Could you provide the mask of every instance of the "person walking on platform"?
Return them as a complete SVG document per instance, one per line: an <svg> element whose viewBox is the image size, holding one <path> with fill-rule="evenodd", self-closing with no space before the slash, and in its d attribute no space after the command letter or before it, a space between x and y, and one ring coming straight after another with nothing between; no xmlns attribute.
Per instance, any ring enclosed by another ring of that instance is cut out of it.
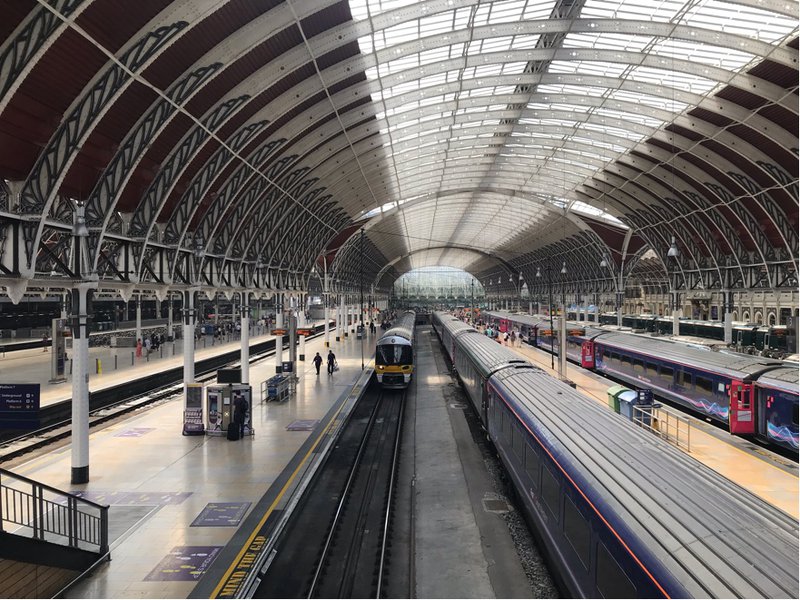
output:
<svg viewBox="0 0 800 600"><path fill-rule="evenodd" d="M318 351L312 361L313 362L316 369L316 374L319 375L320 373L321 363L322 365L323 360Z"/></svg>
<svg viewBox="0 0 800 600"><path fill-rule="evenodd" d="M333 374L336 363L336 358L331 349L327 356L327 371L329 375Z"/></svg>
<svg viewBox="0 0 800 600"><path fill-rule="evenodd" d="M43 347L43 351L44 353L48 352L47 345L48 341L48 337L46 332L45 332L42 337Z"/></svg>
<svg viewBox="0 0 800 600"><path fill-rule="evenodd" d="M137 338L136 349L135 354L137 359L142 357L142 342L141 338Z"/></svg>

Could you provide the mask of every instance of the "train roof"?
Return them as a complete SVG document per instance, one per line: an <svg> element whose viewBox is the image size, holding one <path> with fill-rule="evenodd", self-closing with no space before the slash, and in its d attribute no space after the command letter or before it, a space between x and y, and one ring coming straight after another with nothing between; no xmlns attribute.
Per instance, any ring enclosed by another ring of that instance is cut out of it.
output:
<svg viewBox="0 0 800 600"><path fill-rule="evenodd" d="M384 340L390 337L401 337L408 341L412 340L414 336L414 331L416 314L412 311L408 311L396 319L392 327L389 329L378 339L377 344L386 343Z"/></svg>
<svg viewBox="0 0 800 600"><path fill-rule="evenodd" d="M484 378L488 378L492 374L505 367L509 366L534 368L530 362L518 354L499 344L490 337L480 335L461 335L457 337L456 342L459 351L469 356L476 367Z"/></svg>
<svg viewBox="0 0 800 600"><path fill-rule="evenodd" d="M498 318L511 320L515 322L533 326L549 320L549 317L545 317L533 315L515 314L499 311L487 311L483 313Z"/></svg>
<svg viewBox="0 0 800 600"><path fill-rule="evenodd" d="M470 331L475 333L479 333L474 327L458 319L442 321L442 328L448 330L451 336L456 337L465 332Z"/></svg>
<svg viewBox="0 0 800 600"><path fill-rule="evenodd" d="M800 373L797 366L783 366L780 368L768 371L758 378L758 384L776 388L792 393L797 394L800 390Z"/></svg>
<svg viewBox="0 0 800 600"><path fill-rule="evenodd" d="M646 549L666 566L666 570L686 589L690 597L798 597L798 524L795 519L745 490L661 439L637 427L554 378L538 370L518 370L506 369L497 374L493 380L516 412L615 530L633 532ZM632 551L641 554L640 546L631 544Z"/></svg>
<svg viewBox="0 0 800 600"><path fill-rule="evenodd" d="M735 355L726 353L714 352L693 348L677 342L604 330L591 330L598 333L591 336L595 342L639 353L688 365L693 367L710 369L732 378L742 379L751 378L768 369L782 365L780 360L748 355Z"/></svg>

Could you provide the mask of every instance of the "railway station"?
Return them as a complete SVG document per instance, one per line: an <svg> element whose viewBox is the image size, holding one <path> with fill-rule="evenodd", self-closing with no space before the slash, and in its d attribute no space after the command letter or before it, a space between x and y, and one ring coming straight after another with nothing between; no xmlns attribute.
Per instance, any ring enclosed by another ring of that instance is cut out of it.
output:
<svg viewBox="0 0 800 600"><path fill-rule="evenodd" d="M508 598L603 597L797 598L800 594L798 449L800 205L798 183L798 1L792 0L104 0L16 0L0 4L0 598Z"/></svg>

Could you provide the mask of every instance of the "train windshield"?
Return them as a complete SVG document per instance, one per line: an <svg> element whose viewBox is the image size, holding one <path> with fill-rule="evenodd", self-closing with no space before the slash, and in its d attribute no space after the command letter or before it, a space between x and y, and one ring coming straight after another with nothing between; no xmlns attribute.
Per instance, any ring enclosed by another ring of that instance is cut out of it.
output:
<svg viewBox="0 0 800 600"><path fill-rule="evenodd" d="M377 346L376 363L382 365L406 365L412 363L412 350L410 346L384 345Z"/></svg>

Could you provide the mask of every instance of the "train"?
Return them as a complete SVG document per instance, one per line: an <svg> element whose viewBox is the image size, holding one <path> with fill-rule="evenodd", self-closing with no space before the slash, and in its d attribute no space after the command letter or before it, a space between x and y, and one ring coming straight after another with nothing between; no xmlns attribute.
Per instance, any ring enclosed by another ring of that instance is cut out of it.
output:
<svg viewBox="0 0 800 600"><path fill-rule="evenodd" d="M566 355L568 360L634 387L652 389L659 398L686 408L728 429L731 434L755 439L774 449L779 448L792 454L798 454L798 398L800 391L797 366L776 359L722 351L714 352L678 342L586 327L568 322ZM526 342L548 352L558 353L558 334L550 330L550 319L500 313L488 313L488 317L522 332Z"/></svg>
<svg viewBox="0 0 800 600"><path fill-rule="evenodd" d="M677 597L798 597L798 521L733 483L666 442L616 415L472 328L464 328L446 313L435 313L432 321L470 402L511 479L525 517L551 567L555 579L566 597L664 598Z"/></svg>
<svg viewBox="0 0 800 600"><path fill-rule="evenodd" d="M414 369L414 339L416 314L412 311L407 311L396 319L390 328L383 333L376 343L375 364L375 371L378 382L386 389L405 389L411 381Z"/></svg>
<svg viewBox="0 0 800 600"><path fill-rule="evenodd" d="M732 344L748 353L757 353L776 358L781 358L797 352L796 344L786 325L756 325L738 321L732 323ZM679 335L719 341L724 342L724 323L719 321L710 321L683 318L679 319ZM673 331L673 319L651 314L623 315L621 326L644 332L671 335ZM617 313L603 313L599 315L599 325L617 325ZM574 313L569 313L568 318L574 320Z"/></svg>

